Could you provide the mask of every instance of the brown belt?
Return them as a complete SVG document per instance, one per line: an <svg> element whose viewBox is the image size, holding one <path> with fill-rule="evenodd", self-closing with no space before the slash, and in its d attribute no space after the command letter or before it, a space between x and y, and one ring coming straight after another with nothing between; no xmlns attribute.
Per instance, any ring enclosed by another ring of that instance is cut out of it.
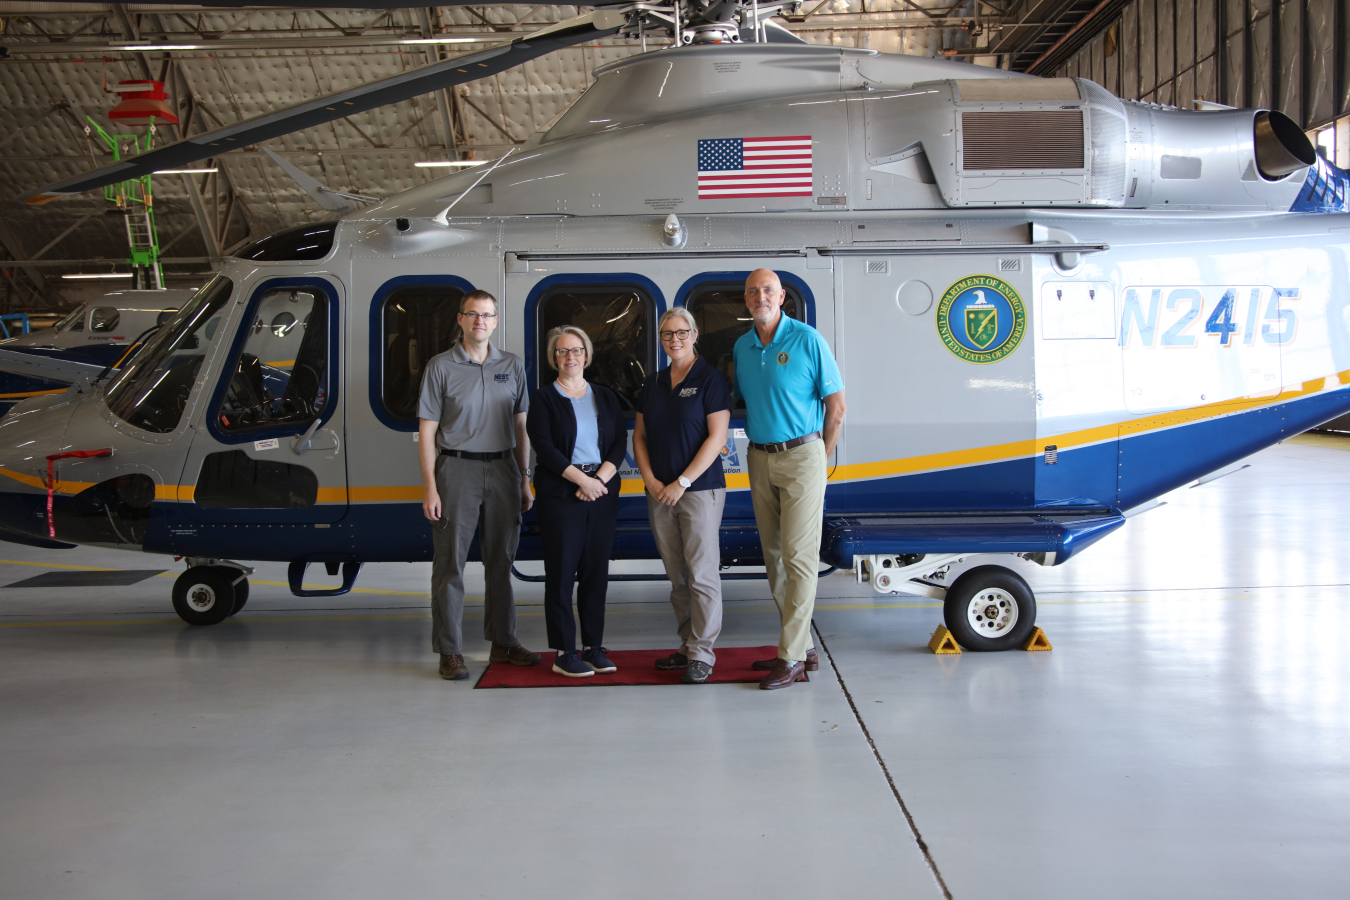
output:
<svg viewBox="0 0 1350 900"><path fill-rule="evenodd" d="M770 453L782 452L822 439L822 432L814 432L782 443L762 444L750 442L750 448Z"/></svg>

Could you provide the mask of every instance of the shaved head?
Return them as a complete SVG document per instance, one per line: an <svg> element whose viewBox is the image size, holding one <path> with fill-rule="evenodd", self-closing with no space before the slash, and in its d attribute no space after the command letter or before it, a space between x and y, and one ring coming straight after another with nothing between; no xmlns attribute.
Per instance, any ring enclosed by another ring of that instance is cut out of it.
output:
<svg viewBox="0 0 1350 900"><path fill-rule="evenodd" d="M785 294L778 275L770 269L761 268L753 271L747 279L745 287L745 303L758 329L767 329L770 333L776 328Z"/></svg>

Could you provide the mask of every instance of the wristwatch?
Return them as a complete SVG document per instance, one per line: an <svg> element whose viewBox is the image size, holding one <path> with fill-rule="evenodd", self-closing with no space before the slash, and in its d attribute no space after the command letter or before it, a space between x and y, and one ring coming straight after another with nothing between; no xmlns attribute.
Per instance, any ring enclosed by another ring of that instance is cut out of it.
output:
<svg viewBox="0 0 1350 900"><path fill-rule="evenodd" d="M687 490L691 487L692 483L691 481L682 475L677 479L681 487Z"/></svg>

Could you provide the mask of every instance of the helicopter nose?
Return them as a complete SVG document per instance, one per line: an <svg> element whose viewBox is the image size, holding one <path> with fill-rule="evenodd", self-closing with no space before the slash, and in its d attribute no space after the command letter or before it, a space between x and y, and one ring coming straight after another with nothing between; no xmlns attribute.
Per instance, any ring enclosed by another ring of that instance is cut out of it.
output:
<svg viewBox="0 0 1350 900"><path fill-rule="evenodd" d="M79 394L61 394L35 398L13 408L0 422L0 529L38 537L47 537L45 479L48 456L62 452L68 425L82 398Z"/></svg>

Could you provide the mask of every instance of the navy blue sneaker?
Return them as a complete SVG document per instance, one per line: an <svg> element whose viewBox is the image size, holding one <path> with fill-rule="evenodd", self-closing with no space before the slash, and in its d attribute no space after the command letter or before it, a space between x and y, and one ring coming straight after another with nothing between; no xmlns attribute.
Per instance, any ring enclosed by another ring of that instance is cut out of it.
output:
<svg viewBox="0 0 1350 900"><path fill-rule="evenodd" d="M576 651L568 651L558 654L552 667L552 671L566 677L576 678L591 677L595 674L595 670L583 662Z"/></svg>
<svg viewBox="0 0 1350 900"><path fill-rule="evenodd" d="M592 668L596 673L609 673L617 671L617 666L606 656L604 647L596 647L583 650L581 654L581 660Z"/></svg>

